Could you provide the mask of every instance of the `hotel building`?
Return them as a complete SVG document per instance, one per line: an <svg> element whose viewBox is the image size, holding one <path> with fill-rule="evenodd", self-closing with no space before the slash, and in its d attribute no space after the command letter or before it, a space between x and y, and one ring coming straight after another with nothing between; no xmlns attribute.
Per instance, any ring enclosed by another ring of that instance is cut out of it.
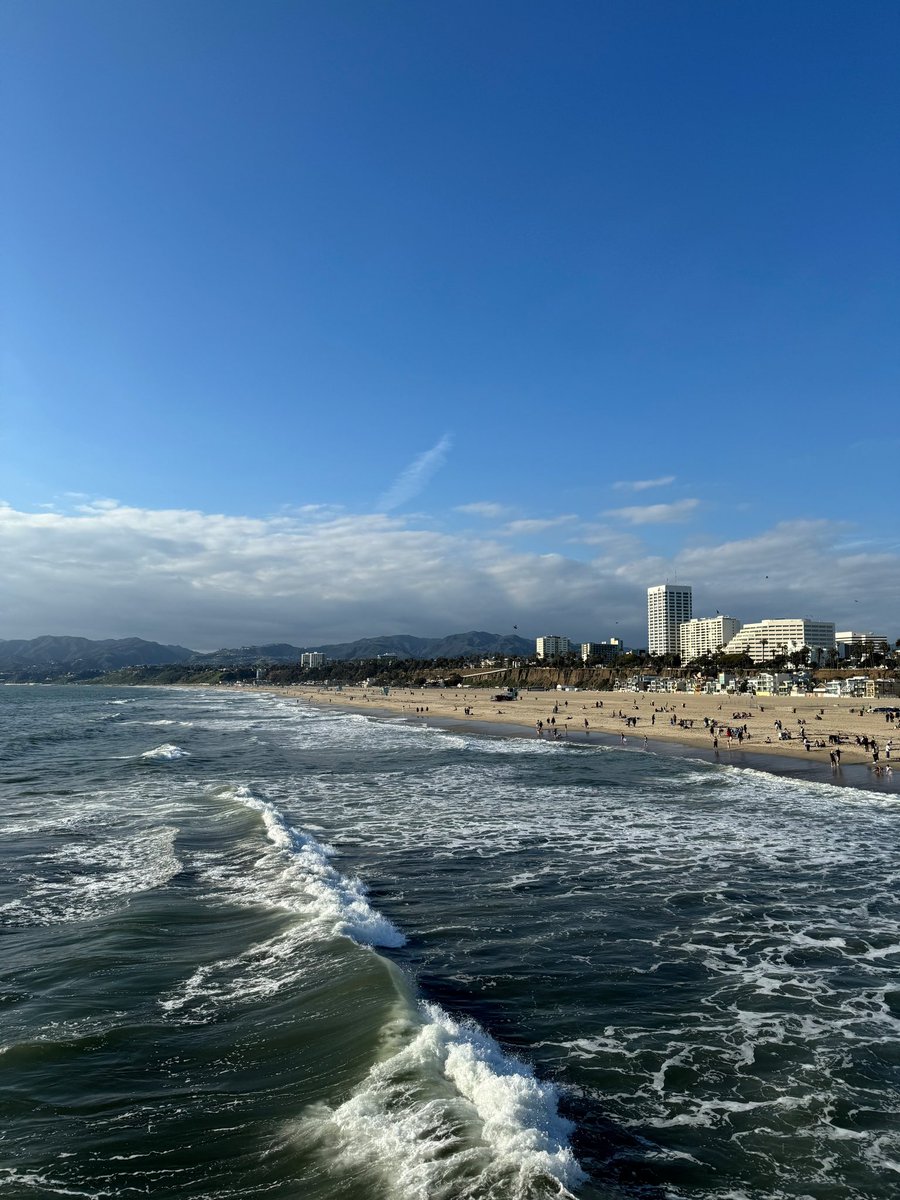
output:
<svg viewBox="0 0 900 1200"><path fill-rule="evenodd" d="M683 664L690 662L699 657L720 651L736 636L742 627L742 623L734 617L718 615L712 618L695 618L682 623L678 629L678 651Z"/></svg>
<svg viewBox="0 0 900 1200"><path fill-rule="evenodd" d="M612 638L605 642L596 643L592 642L581 643L580 648L582 661L587 662L592 659L604 662L609 662L625 652L622 641L616 638Z"/></svg>
<svg viewBox="0 0 900 1200"><path fill-rule="evenodd" d="M682 623L690 621L692 617L692 588L687 585L664 584L648 588L648 646L650 655L676 654L679 650L678 628Z"/></svg>
<svg viewBox="0 0 900 1200"><path fill-rule="evenodd" d="M729 654L748 653L754 662L766 661L777 655L785 655L804 648L826 651L836 649L835 624L807 619L767 619L762 621L744 625L725 647L725 652Z"/></svg>
<svg viewBox="0 0 900 1200"><path fill-rule="evenodd" d="M317 667L323 665L326 661L326 657L324 653L320 652L303 652L300 659L301 667L307 668L310 667Z"/></svg>
<svg viewBox="0 0 900 1200"><path fill-rule="evenodd" d="M549 635L536 638L536 656L540 659L554 658L571 652L571 643L569 638L556 635Z"/></svg>

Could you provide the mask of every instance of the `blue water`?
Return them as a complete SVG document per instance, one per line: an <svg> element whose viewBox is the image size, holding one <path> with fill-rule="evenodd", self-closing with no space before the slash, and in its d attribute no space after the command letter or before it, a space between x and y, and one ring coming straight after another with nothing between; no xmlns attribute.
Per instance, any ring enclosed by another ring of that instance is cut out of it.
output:
<svg viewBox="0 0 900 1200"><path fill-rule="evenodd" d="M358 1198L362 1200L539 1200L550 1196L874 1200L900 1195L900 906L896 798L631 751L478 736L309 707L284 697L212 690L7 687L0 690L0 1196L12 1197Z"/></svg>

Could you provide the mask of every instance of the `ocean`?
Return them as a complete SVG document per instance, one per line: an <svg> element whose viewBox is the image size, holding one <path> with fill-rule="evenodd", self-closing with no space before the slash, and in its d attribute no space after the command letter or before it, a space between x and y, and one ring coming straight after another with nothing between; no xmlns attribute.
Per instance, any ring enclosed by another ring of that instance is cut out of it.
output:
<svg viewBox="0 0 900 1200"><path fill-rule="evenodd" d="M886 1200L900 1195L900 797L610 746L571 746L325 710L277 695L206 690L49 687L0 688L0 1196L7 1200L59 1197L243 1200L547 1200L551 1197L717 1200Z"/></svg>

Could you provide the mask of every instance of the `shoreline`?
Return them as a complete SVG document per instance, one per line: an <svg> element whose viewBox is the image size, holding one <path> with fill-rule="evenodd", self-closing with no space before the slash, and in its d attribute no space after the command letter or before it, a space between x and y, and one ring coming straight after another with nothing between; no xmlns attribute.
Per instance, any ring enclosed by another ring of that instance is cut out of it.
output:
<svg viewBox="0 0 900 1200"><path fill-rule="evenodd" d="M746 696L726 696L727 710L718 696L677 696L678 710L673 694L562 692L527 693L522 700L498 703L465 690L462 696L443 690L395 689L387 697L373 689L282 687L261 689L271 695L286 696L325 710L331 706L379 719L401 719L457 733L466 732L489 737L509 736L534 740L537 736L534 721L561 715L563 736L543 738L581 750L596 746L651 753L657 756L766 772L797 781L819 783L886 794L900 794L900 748L889 761L881 754L882 773L877 775L861 746L841 744L842 761L836 770L831 767L827 737L833 726L820 698L768 697L759 702ZM826 748L804 750L801 740L766 743L760 735L762 719L785 721L798 712L807 721L817 713L822 717L817 739L826 741ZM739 720L751 730L749 743L720 737L718 750L701 724L699 729L652 723L648 717L679 713L678 720L698 722L713 706L717 720L740 721L731 713L744 712L748 717ZM863 713L857 718L857 702L842 704L832 716L858 721L860 733L871 738L877 728L881 748L890 740L900 744L900 721L886 722L880 713ZM637 726L625 726L626 718L637 719ZM591 708L600 698L604 709ZM548 715L533 717L536 710Z"/></svg>

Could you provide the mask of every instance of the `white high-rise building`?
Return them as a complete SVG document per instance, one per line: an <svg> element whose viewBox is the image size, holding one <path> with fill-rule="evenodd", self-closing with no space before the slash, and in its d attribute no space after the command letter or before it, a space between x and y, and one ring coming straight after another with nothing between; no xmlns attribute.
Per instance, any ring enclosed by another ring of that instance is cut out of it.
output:
<svg viewBox="0 0 900 1200"><path fill-rule="evenodd" d="M540 659L551 658L570 653L571 649L571 643L569 638L556 635L547 635L536 639L536 656Z"/></svg>
<svg viewBox="0 0 900 1200"><path fill-rule="evenodd" d="M725 647L725 652L729 654L748 653L754 662L764 662L776 656L790 654L805 647L814 650L830 651L836 648L835 623L799 619L768 619L744 625Z"/></svg>
<svg viewBox="0 0 900 1200"><path fill-rule="evenodd" d="M678 626L692 619L692 588L688 585L663 584L648 588L648 646L650 655L678 654Z"/></svg>
<svg viewBox="0 0 900 1200"><path fill-rule="evenodd" d="M706 654L714 654L725 647L741 628L741 622L733 617L718 615L712 618L695 618L680 624L678 632L678 652L684 664Z"/></svg>
<svg viewBox="0 0 900 1200"><path fill-rule="evenodd" d="M326 657L323 652L301 652L301 667L308 668L322 666L326 661Z"/></svg>

